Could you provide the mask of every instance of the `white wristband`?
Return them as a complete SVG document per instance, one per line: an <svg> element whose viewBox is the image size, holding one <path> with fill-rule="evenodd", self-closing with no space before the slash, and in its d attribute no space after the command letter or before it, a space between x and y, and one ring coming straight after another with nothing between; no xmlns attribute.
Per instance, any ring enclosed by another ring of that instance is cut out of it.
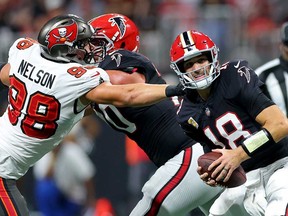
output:
<svg viewBox="0 0 288 216"><path fill-rule="evenodd" d="M250 157L252 153L264 145L268 142L272 140L274 142L272 137L268 131L264 128L263 129L255 133L254 134L243 141L242 146L246 153L247 153Z"/></svg>

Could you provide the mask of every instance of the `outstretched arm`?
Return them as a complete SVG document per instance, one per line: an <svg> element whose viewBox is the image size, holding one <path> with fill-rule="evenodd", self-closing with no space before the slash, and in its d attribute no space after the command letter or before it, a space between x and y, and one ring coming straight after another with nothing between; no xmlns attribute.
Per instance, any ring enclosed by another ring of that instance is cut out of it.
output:
<svg viewBox="0 0 288 216"><path fill-rule="evenodd" d="M86 99L93 101L100 104L112 104L116 106L146 106L161 101L167 97L166 93L166 89L169 85L159 85L139 83L135 84L119 85L113 85L109 82L105 82L90 91L86 95Z"/></svg>
<svg viewBox="0 0 288 216"><path fill-rule="evenodd" d="M86 102L92 101L101 104L111 104L119 107L134 106L147 106L158 102L166 98L166 97L179 96L184 94L184 92L181 85L175 86L164 84L155 84L135 83L136 82L145 82L138 80L130 80L129 82L125 82L118 80L113 79L115 84L116 83L121 85L113 85L109 82L105 82L96 87L84 95ZM129 83L133 83L133 82L136 84L126 84ZM84 102L82 96L82 102ZM106 72L109 73L109 70Z"/></svg>

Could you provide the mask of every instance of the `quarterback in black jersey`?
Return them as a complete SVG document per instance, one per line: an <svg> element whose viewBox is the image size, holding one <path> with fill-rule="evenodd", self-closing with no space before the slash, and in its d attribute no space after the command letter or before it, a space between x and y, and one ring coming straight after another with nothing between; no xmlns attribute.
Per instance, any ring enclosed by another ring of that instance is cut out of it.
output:
<svg viewBox="0 0 288 216"><path fill-rule="evenodd" d="M151 106L135 108L129 107L117 107L110 105L94 104L93 107L97 115L103 119L114 129L124 133L139 145L158 168L154 175L148 180L142 189L143 197L131 212L129 216L182 216L186 215L193 209L199 206L202 211L208 215L209 209L212 203L223 189L219 188L206 187L198 176L197 171L197 158L203 153L203 149L199 143L197 143L184 134L176 119L176 112L179 105L178 97L173 97ZM140 43L135 40L139 37L137 28L132 21L123 15L115 14L106 14L90 20L90 24L96 29L96 34L92 40L96 44L101 44L101 40L105 41L109 53L98 66L108 71L111 82L115 84L138 83L147 83L152 84L161 83L165 83L160 74L150 60L138 53L133 51L137 51ZM240 212L239 215L245 215L238 205L233 211ZM238 215L230 211L225 215ZM116 35L120 36L112 39Z"/></svg>
<svg viewBox="0 0 288 216"><path fill-rule="evenodd" d="M198 141L206 144L215 151L223 153L221 157L211 164L210 168L216 168L212 175L216 180L207 179L207 174L201 175L202 179L212 186L217 185L217 181L221 180L227 181L235 168L241 164L247 173L247 190L244 201L245 209L252 215L288 215L287 205L288 201L288 137L288 125L287 120L281 111L261 90L263 84L253 70L249 66L247 62L242 60L228 62L220 66L218 59L218 49L212 40L206 35L200 32L191 30L178 35L172 45L170 54L171 60L171 66L175 71L186 89L186 93L178 111L178 120L186 134ZM210 140L201 140L200 134L204 135Z"/></svg>

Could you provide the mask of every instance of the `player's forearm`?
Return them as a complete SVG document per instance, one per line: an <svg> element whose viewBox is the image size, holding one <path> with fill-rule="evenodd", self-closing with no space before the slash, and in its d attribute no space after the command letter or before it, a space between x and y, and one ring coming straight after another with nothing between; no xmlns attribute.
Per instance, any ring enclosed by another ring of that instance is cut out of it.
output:
<svg viewBox="0 0 288 216"><path fill-rule="evenodd" d="M262 127L262 129L253 133L249 136L244 139L241 146L243 150L249 157L253 157L256 153L260 151L268 145L274 145L286 136L287 136L288 126L288 121L286 117L280 109L276 105L272 105L263 110L257 115L256 120Z"/></svg>
<svg viewBox="0 0 288 216"><path fill-rule="evenodd" d="M135 84L132 91L130 91L125 95L130 95L130 97L127 102L124 106L145 106L153 104L158 102L168 97L177 96L181 96L185 94L181 85L173 86L175 85L159 84L158 85L152 84Z"/></svg>
<svg viewBox="0 0 288 216"><path fill-rule="evenodd" d="M112 104L116 106L122 107L129 106L145 106L153 104L158 102L168 97L174 96L183 95L182 89L177 86L169 86L169 88L167 84L148 84L140 83L136 84L120 85L112 85L108 83L104 83L87 93L86 98L91 101L93 101L99 104Z"/></svg>
<svg viewBox="0 0 288 216"><path fill-rule="evenodd" d="M286 117L279 107L275 105L273 105L265 109L260 113L258 115L255 120L264 128L270 133L273 139L276 143L280 141L282 139L287 136L288 126L288 121Z"/></svg>
<svg viewBox="0 0 288 216"><path fill-rule="evenodd" d="M166 98L167 97L165 91L168 85L162 85L140 84L130 84L132 85L121 86L122 88L119 93L120 93L119 100L112 101L112 104L118 106L147 106L160 101Z"/></svg>

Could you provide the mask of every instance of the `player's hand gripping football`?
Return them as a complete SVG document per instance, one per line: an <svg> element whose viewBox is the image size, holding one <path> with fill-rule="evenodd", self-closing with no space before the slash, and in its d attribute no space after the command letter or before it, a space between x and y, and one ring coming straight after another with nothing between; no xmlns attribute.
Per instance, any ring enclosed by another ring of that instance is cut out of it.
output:
<svg viewBox="0 0 288 216"><path fill-rule="evenodd" d="M233 187L238 186L244 183L246 179L245 173L243 169L240 165L243 160L241 153L242 151L236 149L232 150L222 149L216 149L208 155L202 155L205 157L199 157L198 162L199 166L197 171L203 181L210 186L219 186L217 185L228 187Z"/></svg>

